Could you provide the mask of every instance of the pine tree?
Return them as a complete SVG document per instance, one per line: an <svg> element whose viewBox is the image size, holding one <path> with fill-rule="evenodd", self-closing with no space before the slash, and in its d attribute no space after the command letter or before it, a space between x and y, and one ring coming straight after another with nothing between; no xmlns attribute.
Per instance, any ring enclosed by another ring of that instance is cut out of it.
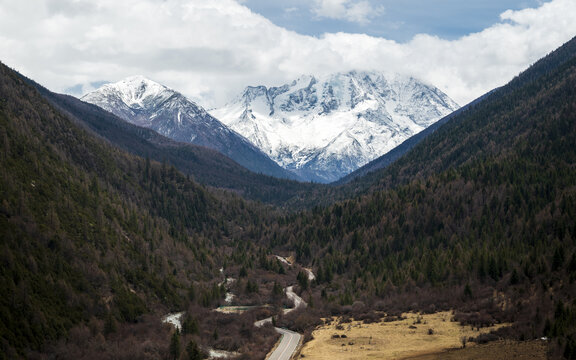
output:
<svg viewBox="0 0 576 360"><path fill-rule="evenodd" d="M179 358L180 354L180 335L178 331L176 331L172 336L170 343L170 349L169 347L170 355L171 359L177 360Z"/></svg>
<svg viewBox="0 0 576 360"><path fill-rule="evenodd" d="M191 340L186 347L186 351L188 355L188 359L191 360L201 360L203 357L201 352L198 346L195 342Z"/></svg>

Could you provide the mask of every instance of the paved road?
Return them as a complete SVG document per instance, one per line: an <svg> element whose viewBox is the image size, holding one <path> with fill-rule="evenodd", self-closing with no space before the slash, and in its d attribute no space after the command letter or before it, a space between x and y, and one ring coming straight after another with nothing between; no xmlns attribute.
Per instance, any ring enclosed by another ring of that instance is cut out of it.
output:
<svg viewBox="0 0 576 360"><path fill-rule="evenodd" d="M272 317L271 317L261 320L257 321L253 324L257 327L261 327L268 323L272 323Z"/></svg>
<svg viewBox="0 0 576 360"><path fill-rule="evenodd" d="M274 351L268 358L268 360L289 360L297 349L300 342L301 336L300 334L289 330L279 328L275 328L282 336L280 343Z"/></svg>
<svg viewBox="0 0 576 360"><path fill-rule="evenodd" d="M285 293L288 299L289 299L294 303L294 307L293 308L284 310L285 315L286 314L297 309L303 308L307 307L307 303L293 291L293 286L289 286L288 288L287 286Z"/></svg>
<svg viewBox="0 0 576 360"><path fill-rule="evenodd" d="M289 360L298 348L302 336L298 333L289 330L275 327L275 330L282 335L280 342L278 346L266 360ZM300 308L304 308L308 305L303 299L293 292L293 286L286 287L286 296L295 303L293 308L284 310L285 314ZM256 326L261 326L268 322L272 321L271 317L255 323Z"/></svg>

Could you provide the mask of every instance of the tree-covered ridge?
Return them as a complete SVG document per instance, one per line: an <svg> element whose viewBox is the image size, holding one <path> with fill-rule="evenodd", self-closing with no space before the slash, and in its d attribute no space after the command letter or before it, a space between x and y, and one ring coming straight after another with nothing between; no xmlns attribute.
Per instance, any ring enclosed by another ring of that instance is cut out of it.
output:
<svg viewBox="0 0 576 360"><path fill-rule="evenodd" d="M267 235L278 248L295 252L299 261L311 263L317 268L318 277L316 290L327 303L351 304L357 300L373 305L384 298L388 305L415 309L462 307L465 301L484 301L484 305L495 301L490 290L505 293L507 306L503 316L517 323L516 337L543 336L551 331L545 327L547 318L552 322L554 302L572 303L576 292L576 137L576 62L573 51L562 64L509 89L503 96L484 102L448 123L385 171L371 194L285 218L284 224ZM560 347L574 340L576 327L562 322Z"/></svg>
<svg viewBox="0 0 576 360"><path fill-rule="evenodd" d="M424 177L448 168L456 166L469 159L473 159L476 154L485 151L501 151L508 148L512 143L508 140L519 135L518 131L526 131L521 128L510 128L511 132L500 132L500 128L491 123L493 116L508 106L513 106L515 101L523 95L518 91L523 91L525 96L531 96L540 89L542 78L558 71L560 67L565 66L576 57L576 38L574 38L530 67L504 86L493 90L453 114L449 115L446 122L431 134L427 134L423 139L419 138L414 141L423 142L413 150L408 152L386 168L374 171L339 188L347 194L364 194L368 192L410 182L416 176ZM411 143L408 148L415 147ZM495 147L492 143L498 143Z"/></svg>
<svg viewBox="0 0 576 360"><path fill-rule="evenodd" d="M49 104L17 74L2 65L0 69L0 283L2 295L0 302L0 350L9 358L26 349L40 349L45 342L63 337L73 325L95 319L123 322L134 322L143 314L162 306L167 309L184 307L190 287L195 285L200 298L209 304L224 294L213 292L210 285L227 255L227 238L242 224L267 217L254 207L246 207L244 201L233 195L215 196L177 171L174 167L129 155L86 132Z"/></svg>

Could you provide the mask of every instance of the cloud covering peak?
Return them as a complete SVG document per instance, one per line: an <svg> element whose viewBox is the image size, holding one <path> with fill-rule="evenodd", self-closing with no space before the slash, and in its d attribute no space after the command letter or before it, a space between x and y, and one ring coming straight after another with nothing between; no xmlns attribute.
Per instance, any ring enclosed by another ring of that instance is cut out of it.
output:
<svg viewBox="0 0 576 360"><path fill-rule="evenodd" d="M541 57L576 35L576 3L572 0L553 0L535 8L503 12L499 22L484 30L451 41L427 34L418 34L405 43L362 34L328 33L318 37L302 35L275 25L264 17L253 12L237 0L122 0L38 0L22 1L0 0L0 60L56 91L71 89L88 91L95 82L118 80L134 74L143 74L179 91L206 106L220 105L247 85L277 85L306 73L319 75L350 70L392 71L411 75L435 85L462 104L504 83ZM370 3L356 0L316 0L317 15L346 18L356 22L370 21L370 14L362 8Z"/></svg>

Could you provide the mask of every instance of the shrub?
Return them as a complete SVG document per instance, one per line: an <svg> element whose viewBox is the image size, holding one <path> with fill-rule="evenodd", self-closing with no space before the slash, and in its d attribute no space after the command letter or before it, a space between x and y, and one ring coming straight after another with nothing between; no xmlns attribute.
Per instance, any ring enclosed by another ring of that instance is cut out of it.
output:
<svg viewBox="0 0 576 360"><path fill-rule="evenodd" d="M472 340L478 344L484 344L489 342L498 340L499 338L497 335L490 333L486 334L482 334L478 336L474 339Z"/></svg>

